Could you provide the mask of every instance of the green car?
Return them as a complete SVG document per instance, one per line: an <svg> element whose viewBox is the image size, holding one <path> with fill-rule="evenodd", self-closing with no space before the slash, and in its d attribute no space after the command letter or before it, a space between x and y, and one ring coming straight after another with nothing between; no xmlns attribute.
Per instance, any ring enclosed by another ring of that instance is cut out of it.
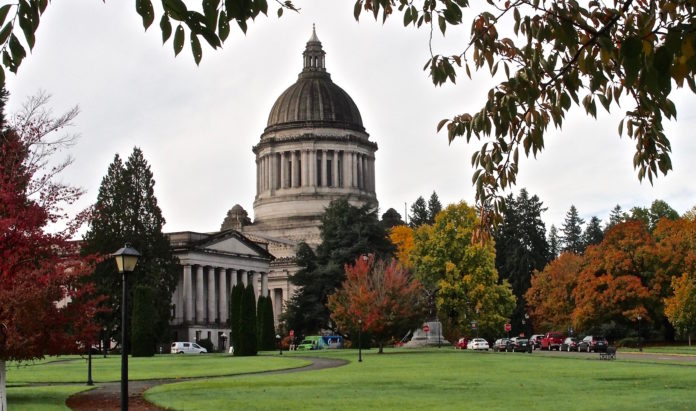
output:
<svg viewBox="0 0 696 411"><path fill-rule="evenodd" d="M296 348L296 350L300 351L305 350L314 350L319 349L319 342L322 338L319 336L307 336Z"/></svg>

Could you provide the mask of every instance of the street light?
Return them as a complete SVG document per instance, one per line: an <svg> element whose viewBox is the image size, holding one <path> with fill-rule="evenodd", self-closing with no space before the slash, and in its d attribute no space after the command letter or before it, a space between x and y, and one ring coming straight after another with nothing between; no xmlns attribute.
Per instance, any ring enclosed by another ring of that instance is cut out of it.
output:
<svg viewBox="0 0 696 411"><path fill-rule="evenodd" d="M105 359L107 356L107 326L105 325L104 324L103 329L102 343L103 345L103 355Z"/></svg>
<svg viewBox="0 0 696 411"><path fill-rule="evenodd" d="M282 344L281 337L278 333L276 336L276 340L278 341L279 349L279 355L282 355Z"/></svg>
<svg viewBox="0 0 696 411"><path fill-rule="evenodd" d="M86 385L90 386L94 385L92 378L92 348L91 344L88 344L88 376L87 380Z"/></svg>
<svg viewBox="0 0 696 411"><path fill-rule="evenodd" d="M119 274L122 274L122 291L121 310L122 318L121 325L122 331L121 364L121 410L124 411L128 409L128 348L127 339L128 311L127 307L128 273L132 273L141 254L127 243L124 247L118 250L112 254L116 262Z"/></svg>
<svg viewBox="0 0 696 411"><path fill-rule="evenodd" d="M359 362L362 362L361 345L361 336L362 322L362 318L358 319L359 328L358 332L359 342Z"/></svg>
<svg viewBox="0 0 696 411"><path fill-rule="evenodd" d="M643 351L642 346L641 331L640 329L642 316L639 314L637 315L638 325L638 343L639 351L641 352Z"/></svg>
<svg viewBox="0 0 696 411"><path fill-rule="evenodd" d="M527 324L529 320L530 317L529 317L528 313L525 313L524 318L522 321L523 328L523 332L525 337L529 339L528 334L532 334L531 333L527 333Z"/></svg>

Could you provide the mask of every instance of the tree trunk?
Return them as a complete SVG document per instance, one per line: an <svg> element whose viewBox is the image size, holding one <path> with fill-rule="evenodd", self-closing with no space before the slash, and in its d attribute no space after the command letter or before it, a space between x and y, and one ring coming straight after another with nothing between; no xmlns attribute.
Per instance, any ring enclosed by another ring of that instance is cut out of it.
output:
<svg viewBox="0 0 696 411"><path fill-rule="evenodd" d="M378 354L382 354L383 352L383 346L384 344L381 340L379 343L379 347Z"/></svg>
<svg viewBox="0 0 696 411"><path fill-rule="evenodd" d="M5 364L5 360L0 359L0 411L7 411L6 387L6 379Z"/></svg>

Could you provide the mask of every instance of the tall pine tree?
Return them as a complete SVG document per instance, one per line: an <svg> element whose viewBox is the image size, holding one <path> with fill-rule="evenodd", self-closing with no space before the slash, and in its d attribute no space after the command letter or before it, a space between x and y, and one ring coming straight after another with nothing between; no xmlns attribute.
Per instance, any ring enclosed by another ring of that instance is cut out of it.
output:
<svg viewBox="0 0 696 411"><path fill-rule="evenodd" d="M601 222L599 218L595 216L592 216L586 227L585 231L583 235L583 240L586 247L590 245L596 245L601 243L604 237L604 232L601 227Z"/></svg>
<svg viewBox="0 0 696 411"><path fill-rule="evenodd" d="M551 261L560 255L561 249L561 240L560 240L557 228L552 224L550 228L548 237L549 253L549 261Z"/></svg>
<svg viewBox="0 0 696 411"><path fill-rule="evenodd" d="M424 224L429 224L429 215L428 211L427 204L423 197L419 196L417 200L413 203L411 207L410 224L411 227L418 227Z"/></svg>
<svg viewBox="0 0 696 411"><path fill-rule="evenodd" d="M232 288L230 302L230 316L231 340L230 344L234 349L234 355L239 356L243 354L240 348L241 332L241 310L244 292L244 285L240 282Z"/></svg>
<svg viewBox="0 0 696 411"><path fill-rule="evenodd" d="M177 260L172 254L168 240L161 230L165 222L155 196L153 175L140 149L136 147L124 165L117 154L102 181L95 206L95 215L91 218L89 229L85 235L84 252L107 255L128 243L140 252L141 256L129 282L131 286L129 301L133 302L132 291L136 286L146 286L154 291L152 304L155 308L153 323L158 342L166 342L169 337L169 324L171 313L171 297L177 283ZM110 330L112 338L120 340L121 300L121 280L112 261L107 260L98 265L93 276L98 292L109 297L107 303L112 313L100 317L99 321ZM132 312L132 302L128 308Z"/></svg>
<svg viewBox="0 0 696 411"><path fill-rule="evenodd" d="M576 206L572 205L567 213L563 224L561 230L563 234L561 238L563 246L562 251L572 252L576 254L582 254L585 249L585 245L582 233L582 225L584 224L584 220L580 218Z"/></svg>
<svg viewBox="0 0 696 411"><path fill-rule="evenodd" d="M434 190L428 202L428 224L434 224L435 218L442 210L442 205L435 191Z"/></svg>

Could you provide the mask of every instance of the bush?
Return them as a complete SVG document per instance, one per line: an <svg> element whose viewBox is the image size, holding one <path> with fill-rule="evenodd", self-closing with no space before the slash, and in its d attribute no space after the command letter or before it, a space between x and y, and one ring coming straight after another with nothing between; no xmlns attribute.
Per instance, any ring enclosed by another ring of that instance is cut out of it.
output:
<svg viewBox="0 0 696 411"><path fill-rule="evenodd" d="M204 348L210 353L214 352L214 346L212 342L209 338L205 338L198 341L197 344Z"/></svg>
<svg viewBox="0 0 696 411"><path fill-rule="evenodd" d="M151 287L139 286L133 290L133 312L131 326L131 353L133 357L150 357L154 356L156 349L157 337L155 329L156 319L157 314L152 303L155 299L155 292Z"/></svg>

